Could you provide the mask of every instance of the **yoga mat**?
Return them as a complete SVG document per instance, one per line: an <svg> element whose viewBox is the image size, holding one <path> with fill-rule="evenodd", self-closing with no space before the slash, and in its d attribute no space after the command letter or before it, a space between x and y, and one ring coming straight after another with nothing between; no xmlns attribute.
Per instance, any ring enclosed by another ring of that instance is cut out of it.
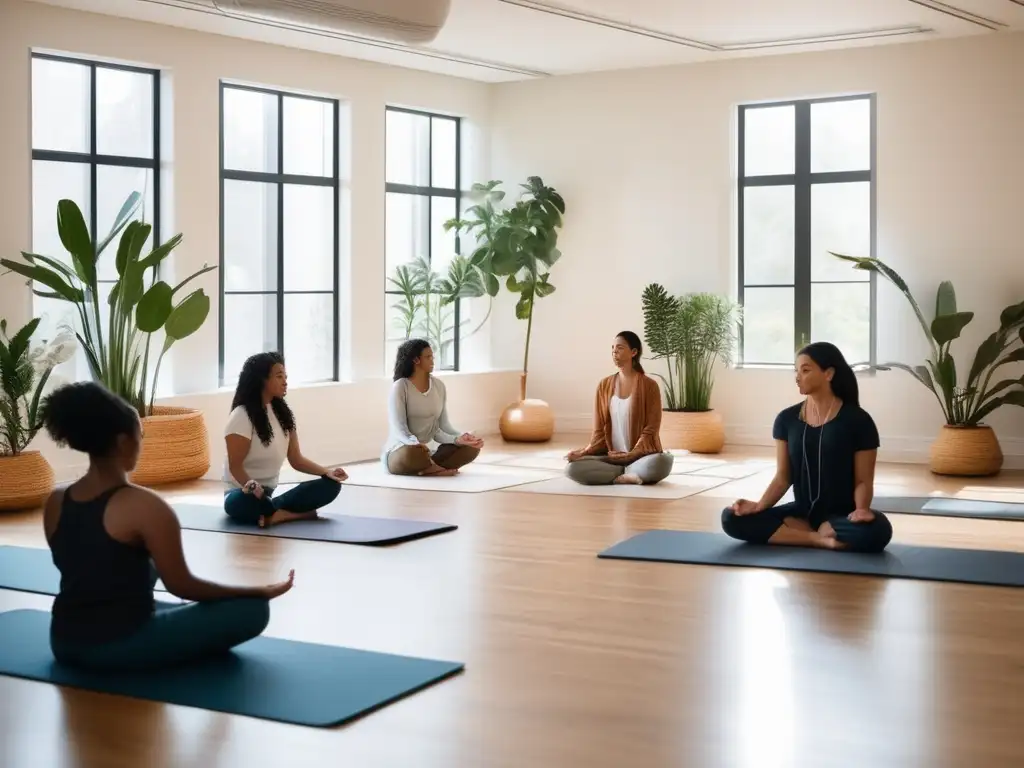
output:
<svg viewBox="0 0 1024 768"><path fill-rule="evenodd" d="M545 470L562 474L565 470L567 463L565 456L570 450L560 449L531 452L519 454L499 462L500 466ZM667 452L673 453L674 459L672 474L683 473L710 466L712 461L696 459L687 464L683 463L690 459L689 452L683 449L673 449Z"/></svg>
<svg viewBox="0 0 1024 768"><path fill-rule="evenodd" d="M883 554L864 554L794 547L744 544L722 534L671 530L652 530L632 537L600 553L599 558L666 562L864 575L1012 587L1024 587L1024 553L958 549L891 544Z"/></svg>
<svg viewBox="0 0 1024 768"><path fill-rule="evenodd" d="M53 563L51 552L47 549L12 546L0 546L0 589L55 596L58 594L60 585L60 572ZM162 592L166 592L164 585L158 580L155 589Z"/></svg>
<svg viewBox="0 0 1024 768"><path fill-rule="evenodd" d="M157 672L128 674L90 673L67 668L55 663L49 648L49 613L35 610L16 610L0 614L0 674L98 692L307 726L324 727L343 724L463 671L464 664L262 637L255 638L218 657Z"/></svg>
<svg viewBox="0 0 1024 768"><path fill-rule="evenodd" d="M1024 504L1020 503L975 500L952 497L878 497L872 501L872 507L880 512L899 514L917 514L929 516L955 517L1010 521L1024 521Z"/></svg>
<svg viewBox="0 0 1024 768"><path fill-rule="evenodd" d="M657 484L645 485L614 484L589 486L579 484L563 476L506 489L502 492L550 494L557 495L660 499L676 500L697 494L730 481L722 478L706 477L685 474L670 476Z"/></svg>
<svg viewBox="0 0 1024 768"><path fill-rule="evenodd" d="M319 519L290 522L265 528L238 523L227 516L221 506L175 502L171 505L184 529L354 544L382 546L406 542L455 530L457 526L452 524L392 518L362 517L334 514L329 506L321 512Z"/></svg>
<svg viewBox="0 0 1024 768"><path fill-rule="evenodd" d="M491 491L550 478L553 472L530 469L501 466L476 462L461 469L458 475L447 477L430 477L393 475L387 472L379 460L347 466L349 479L345 481L345 485L377 487L410 490L476 493Z"/></svg>

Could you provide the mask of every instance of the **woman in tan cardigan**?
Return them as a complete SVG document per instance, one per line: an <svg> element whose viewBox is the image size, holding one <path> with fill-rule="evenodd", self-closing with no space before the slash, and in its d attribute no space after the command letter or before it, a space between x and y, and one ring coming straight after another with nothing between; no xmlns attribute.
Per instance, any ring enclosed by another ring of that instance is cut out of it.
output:
<svg viewBox="0 0 1024 768"><path fill-rule="evenodd" d="M612 357L619 372L602 380L597 387L593 433L589 445L568 454L566 473L569 478L584 485L631 484L654 484L663 480L670 474L673 464L673 455L663 451L659 435L662 413L660 388L654 379L646 375L640 362L642 347L639 337L631 331L624 331L617 335L613 344Z"/></svg>

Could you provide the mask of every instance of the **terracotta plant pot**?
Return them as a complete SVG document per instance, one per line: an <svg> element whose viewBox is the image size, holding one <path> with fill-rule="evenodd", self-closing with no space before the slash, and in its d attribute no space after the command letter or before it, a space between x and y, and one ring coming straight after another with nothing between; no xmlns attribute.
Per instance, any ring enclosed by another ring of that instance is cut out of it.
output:
<svg viewBox="0 0 1024 768"><path fill-rule="evenodd" d="M991 476L999 473L1002 467L1004 458L996 435L992 428L985 426L956 426L944 425L931 447L929 465L932 472L941 475L971 477Z"/></svg>
<svg viewBox="0 0 1024 768"><path fill-rule="evenodd" d="M0 456L0 511L8 511L28 509L35 509L41 507L54 487L55 478L52 468L44 457L37 451L26 451L12 456Z"/></svg>
<svg viewBox="0 0 1024 768"><path fill-rule="evenodd" d="M201 411L185 408L162 406L154 406L153 414L142 419L143 429L142 449L137 466L131 477L132 482L140 485L151 486L198 479L204 476L210 468L209 441L204 419Z"/></svg>
<svg viewBox="0 0 1024 768"><path fill-rule="evenodd" d="M673 411L663 411L660 438L665 449L685 449L693 453L704 454L715 454L722 451L725 441L724 423L721 415L714 410L699 412Z"/></svg>
<svg viewBox="0 0 1024 768"><path fill-rule="evenodd" d="M509 442L546 442L552 438L554 430L554 414L550 406L543 400L527 398L526 393L527 374L522 374L520 382L520 399L505 408L499 420L499 429L503 439Z"/></svg>

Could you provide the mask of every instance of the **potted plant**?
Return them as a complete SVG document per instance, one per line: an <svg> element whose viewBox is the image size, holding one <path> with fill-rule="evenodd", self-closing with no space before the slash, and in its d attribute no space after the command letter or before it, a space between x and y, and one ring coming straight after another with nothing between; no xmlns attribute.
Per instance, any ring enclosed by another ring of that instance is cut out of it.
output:
<svg viewBox="0 0 1024 768"><path fill-rule="evenodd" d="M41 506L54 487L53 469L39 451L27 451L27 447L42 426L38 416L40 402L53 368L71 358L75 350L73 333L63 331L47 345L31 348L31 339L41 321L36 317L10 337L7 332L7 320L0 320L0 510L32 509Z"/></svg>
<svg viewBox="0 0 1024 768"><path fill-rule="evenodd" d="M493 298L499 291L499 278L505 278L506 289L518 296L515 310L517 319L526 321L523 367L520 379L520 398L505 408L499 422L500 433L506 441L541 442L551 439L554 429L554 413L546 401L528 397L527 386L530 343L535 305L538 300L552 294L556 288L549 280L550 270L561 255L557 247L558 230L562 226L565 204L560 194L537 176L530 176L521 187L523 191L510 208L497 208L506 195L500 188L501 181L474 184L469 194L474 203L466 212L466 218L447 221L444 228L473 234L477 241L471 256L458 259L458 269L476 275L486 294ZM455 279L452 291L465 290L463 283Z"/></svg>
<svg viewBox="0 0 1024 768"><path fill-rule="evenodd" d="M930 468L933 473L954 476L985 476L997 474L1002 469L1003 455L995 432L983 422L993 412L1004 405L1024 406L1024 376L1012 376L993 381L993 377L1002 366L1024 361L1024 302L1006 307L1000 314L999 327L980 344L962 387L951 345L974 318L974 312L958 311L954 287L950 281L943 281L937 289L934 318L929 323L903 278L893 269L876 258L850 256L832 253L836 257L853 264L854 268L876 273L884 277L907 298L927 339L931 353L923 366L889 362L872 367L879 370L900 369L910 374L933 394L939 403L945 422L930 450Z"/></svg>
<svg viewBox="0 0 1024 768"><path fill-rule="evenodd" d="M719 453L725 441L724 425L720 414L711 407L715 365L720 361L728 364L733 350L738 309L732 301L711 293L692 293L679 297L671 296L661 284L651 283L642 293L645 337L653 358L667 360L667 377L657 374L663 381L666 404L663 414L661 437L663 444L697 453Z"/></svg>
<svg viewBox="0 0 1024 768"><path fill-rule="evenodd" d="M202 477L209 469L209 444L201 411L153 405L160 364L174 343L198 331L209 314L210 300L201 288L177 298L193 279L215 268L205 266L173 287L159 278L159 266L183 239L180 233L142 255L152 226L134 218L141 204L141 195L135 191L126 198L108 235L99 241L92 239L77 203L66 199L57 202L57 227L60 238L71 259L65 262L39 254L22 252L23 262L0 258L1 265L28 279L36 295L68 302L77 310L77 335L93 379L133 404L143 422L144 441L133 482L150 485ZM115 262L118 277L109 295L109 318L105 323L101 314L97 264L103 253L119 234ZM150 377L152 334L163 331L163 341Z"/></svg>

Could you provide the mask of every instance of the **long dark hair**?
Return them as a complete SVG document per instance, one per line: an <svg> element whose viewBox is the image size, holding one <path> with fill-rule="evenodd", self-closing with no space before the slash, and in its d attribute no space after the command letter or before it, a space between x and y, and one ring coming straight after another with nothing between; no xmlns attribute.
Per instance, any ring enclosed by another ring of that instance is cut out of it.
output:
<svg viewBox="0 0 1024 768"><path fill-rule="evenodd" d="M284 365L284 358L279 352L262 352L249 357L243 365L231 406L231 411L240 406L244 408L262 445L269 445L273 436L273 430L262 401L264 386L275 364ZM283 398L275 397L271 401L271 407L286 434L295 430L295 421L293 413Z"/></svg>
<svg viewBox="0 0 1024 768"><path fill-rule="evenodd" d="M41 419L51 438L59 445L65 445L76 451L85 453L95 460L109 457L116 449L118 436L123 435L136 436L140 427L136 410L123 399L100 385L92 382L79 382L63 386L53 391L43 402Z"/></svg>
<svg viewBox="0 0 1024 768"><path fill-rule="evenodd" d="M636 353L632 360L632 366L634 370L640 373L644 373L644 369L640 361L643 351L642 343L639 337L636 333L627 330L617 334L617 338L620 338L625 341L630 350Z"/></svg>
<svg viewBox="0 0 1024 768"><path fill-rule="evenodd" d="M398 381L399 379L408 378L413 374L415 367L415 360L421 356L424 350L431 346L428 341L421 339L409 339L402 343L397 352L395 362L393 380Z"/></svg>
<svg viewBox="0 0 1024 768"><path fill-rule="evenodd" d="M815 342L803 347L797 355L806 355L812 360L824 371L831 368L834 372L831 382L831 388L834 394L845 403L849 403L859 407L859 383L853 370L846 360L842 353L834 344L827 342Z"/></svg>

